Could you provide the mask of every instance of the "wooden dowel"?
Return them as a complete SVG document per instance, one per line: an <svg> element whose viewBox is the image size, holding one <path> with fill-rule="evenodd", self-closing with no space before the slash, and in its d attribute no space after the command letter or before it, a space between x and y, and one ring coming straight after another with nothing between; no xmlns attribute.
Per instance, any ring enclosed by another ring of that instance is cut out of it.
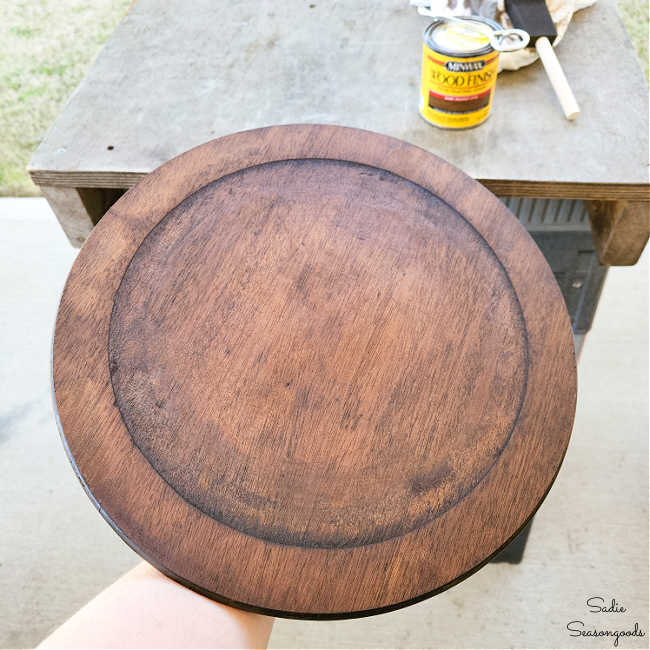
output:
<svg viewBox="0 0 650 650"><path fill-rule="evenodd" d="M574 120L580 112L580 109L550 42L545 36L537 39L535 46L551 83L561 105L565 115L568 120Z"/></svg>

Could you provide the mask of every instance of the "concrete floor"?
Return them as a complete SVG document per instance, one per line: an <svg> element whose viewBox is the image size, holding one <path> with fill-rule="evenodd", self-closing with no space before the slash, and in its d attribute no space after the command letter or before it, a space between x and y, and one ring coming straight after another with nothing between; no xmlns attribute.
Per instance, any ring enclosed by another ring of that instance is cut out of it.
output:
<svg viewBox="0 0 650 650"><path fill-rule="evenodd" d="M574 434L560 475L534 522L522 565L490 564L461 584L432 599L400 611L366 619L337 622L302 622L277 620L271 640L272 647L402 647L407 648L612 647L611 639L571 638L565 627L570 620L583 620L590 628L631 629L636 621L647 635L642 639L620 639L619 648L648 647L648 254L635 268L611 268L592 333L586 339L579 366L579 398ZM139 560L104 523L84 494L67 461L58 437L50 402L49 347L58 298L75 255L43 199L0 199L0 542L0 647L31 647L91 597ZM616 600L627 608L626 614L588 614L585 602L591 595Z"/></svg>

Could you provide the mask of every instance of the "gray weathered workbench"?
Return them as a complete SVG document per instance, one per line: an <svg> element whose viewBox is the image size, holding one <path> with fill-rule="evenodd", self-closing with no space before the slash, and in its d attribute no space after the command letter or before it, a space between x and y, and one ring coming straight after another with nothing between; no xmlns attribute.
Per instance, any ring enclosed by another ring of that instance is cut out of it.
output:
<svg viewBox="0 0 650 650"><path fill-rule="evenodd" d="M440 131L424 122L417 113L422 31L429 22L403 0L345 0L335 3L305 0L222 3L200 0L189 6L180 0L139 0L118 28L36 152L29 171L51 205L73 245L80 246L96 222L123 191L171 157L215 137L264 125L305 122L349 125L392 135L430 150L457 165L501 197L585 199L602 264L635 264L648 236L648 91L641 70L612 0L604 0L575 15L558 53L583 112L574 123L565 121L539 61L526 69L500 74L491 118L482 126L465 132Z"/></svg>
<svg viewBox="0 0 650 650"><path fill-rule="evenodd" d="M193 2L140 0L122 22L36 152L30 166L31 175L48 200L73 245L80 246L110 205L146 174L175 155L208 140L244 129L283 123L331 123L359 127L398 137L431 151L452 162L502 197L527 227L549 260L566 300L577 342L588 329L608 264L635 264L648 238L648 95L646 83L612 0L604 0L576 15L557 51L583 111L575 123L565 121L540 63L499 77L492 115L483 126L464 132L444 132L425 123L417 113L422 33L428 22L403 0L345 0L335 3L312 0L217 3L207 0ZM525 539L524 532L501 559L519 561Z"/></svg>

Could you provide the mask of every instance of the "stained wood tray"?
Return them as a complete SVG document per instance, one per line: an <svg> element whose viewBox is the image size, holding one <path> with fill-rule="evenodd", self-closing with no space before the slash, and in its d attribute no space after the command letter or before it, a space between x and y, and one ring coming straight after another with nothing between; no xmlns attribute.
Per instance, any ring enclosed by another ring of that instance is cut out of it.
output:
<svg viewBox="0 0 650 650"><path fill-rule="evenodd" d="M575 409L576 379L571 329L561 293L545 260L525 230L497 198L454 166L412 145L373 133L340 127L302 125L247 131L210 142L167 162L121 198L95 228L73 265L61 299L53 345L53 382L63 441L80 480L103 516L130 546L172 578L214 599L243 608L290 617L333 618L366 615L400 607L439 592L472 573L509 542L536 511L555 478L568 443Z"/></svg>

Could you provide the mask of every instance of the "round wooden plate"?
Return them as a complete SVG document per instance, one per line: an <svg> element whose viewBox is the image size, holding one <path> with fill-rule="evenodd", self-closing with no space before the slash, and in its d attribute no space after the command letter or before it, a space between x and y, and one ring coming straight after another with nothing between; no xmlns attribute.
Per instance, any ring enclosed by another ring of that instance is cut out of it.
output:
<svg viewBox="0 0 650 650"><path fill-rule="evenodd" d="M473 572L511 540L536 511L555 478L568 443L575 409L576 381L572 334L562 295L543 256L521 225L496 197L450 164L412 145L376 134L342 127L300 125L254 130L211 141L168 162L121 198L95 228L73 265L61 299L53 345L53 385L66 449L85 488L105 518L130 546L172 578L219 601L280 616L331 618L365 615L403 606L442 590Z"/></svg>

